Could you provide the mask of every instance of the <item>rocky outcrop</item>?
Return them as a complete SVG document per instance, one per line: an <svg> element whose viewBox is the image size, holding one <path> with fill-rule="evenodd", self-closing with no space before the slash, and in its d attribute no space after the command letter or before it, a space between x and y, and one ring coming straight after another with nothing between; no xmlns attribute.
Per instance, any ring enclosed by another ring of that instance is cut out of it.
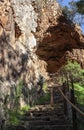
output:
<svg viewBox="0 0 84 130"><path fill-rule="evenodd" d="M32 88L35 88L36 96L41 86L42 88L43 80L47 77L46 68L46 63L38 58L38 57L35 53L37 48L37 44L36 39L33 33L37 32L36 31L37 25L37 13L35 12L31 2L31 0L7 0L3 0L5 1L0 1L0 105L1 107L0 108L2 109L6 103L4 105L4 101L7 100L9 101L9 105L8 103L7 106L9 109L15 107L14 100L14 95L18 85L21 84L23 89L22 90L23 95L24 95L22 100L21 98L21 104L27 102L25 103L29 103L28 95L27 93L28 91L32 91ZM3 111L0 115L2 114L3 117ZM35 93L34 96L35 98ZM26 100L25 98L26 96Z"/></svg>
<svg viewBox="0 0 84 130"><path fill-rule="evenodd" d="M43 81L48 78L48 74L47 74L46 70L49 72L56 72L67 60L68 55L67 53L69 52L71 58L73 57L73 53L74 53L75 59L78 59L78 55L80 55L82 51L77 51L72 53L72 49L80 49L84 48L84 37L79 27L75 25L68 20L66 18L62 12L61 8L58 3L54 0L1 0L0 3L0 88L1 92L0 96L1 106L3 106L3 102L6 96L9 95L11 100L12 92L14 92L18 85L20 81L23 82L23 87L25 92L27 93L26 89L27 91L31 90L32 88L36 88L36 95L40 89L41 89ZM83 55L81 61L83 64ZM11 105L11 101L10 104L8 107L12 106ZM24 94L24 98L25 96L27 94ZM84 53L83 49L82 53ZM80 57L79 60L80 62ZM5 97L2 96L4 95Z"/></svg>
<svg viewBox="0 0 84 130"><path fill-rule="evenodd" d="M73 24L70 20L67 19L63 13L61 8L57 2L53 0L47 3L43 4L43 6L41 6L40 11L39 11L41 15L38 17L38 21L40 21L37 28L36 36L39 43L37 51L37 53L40 57L42 59L46 61L48 65L48 71L51 72L56 72L67 60L68 55L67 54L68 52L72 54L73 50L71 49L74 49L74 54L77 61L78 59L80 63L81 61L81 60L77 58L77 55L81 55L81 52L84 52L82 48L84 48L84 35L82 33L81 28L77 25ZM78 51L78 49L82 50L82 51ZM73 59L73 54L72 57ZM83 63L83 58L82 60ZM39 10L38 8L37 10ZM80 54L78 53L80 52ZM76 51L76 54L75 53Z"/></svg>

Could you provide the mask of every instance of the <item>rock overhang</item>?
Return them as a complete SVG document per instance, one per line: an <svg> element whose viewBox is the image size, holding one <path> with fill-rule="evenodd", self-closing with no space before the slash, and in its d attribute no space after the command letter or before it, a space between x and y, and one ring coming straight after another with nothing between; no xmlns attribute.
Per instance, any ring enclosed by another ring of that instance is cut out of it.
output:
<svg viewBox="0 0 84 130"><path fill-rule="evenodd" d="M61 65L65 63L67 59L66 58L66 53L67 51L71 52L74 49L83 49L84 47L84 35L82 33L80 26L73 23L69 20L66 17L63 13L61 8L58 4L57 2L53 1L52 3L48 3L48 7L46 4L44 7L42 7L40 11L41 13L40 18L38 15L38 19L40 19L38 23L37 30L35 34L38 43L38 47L36 52L39 57L43 60L47 62L48 66L48 71L51 72L55 72Z"/></svg>

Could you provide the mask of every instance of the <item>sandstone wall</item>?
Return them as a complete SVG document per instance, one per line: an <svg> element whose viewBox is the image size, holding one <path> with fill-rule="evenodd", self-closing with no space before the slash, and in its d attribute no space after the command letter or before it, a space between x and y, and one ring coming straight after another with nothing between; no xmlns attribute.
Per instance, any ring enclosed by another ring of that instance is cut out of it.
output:
<svg viewBox="0 0 84 130"><path fill-rule="evenodd" d="M36 92L37 91L42 87L42 82L49 77L46 71L53 73L55 73L67 60L69 56L72 59L79 60L80 63L84 64L83 58L84 52L83 47L84 49L84 37L79 26L73 24L71 21L67 20L62 11L61 8L58 3L54 0L1 0L0 3L0 103L3 108L3 102L6 96L9 95L11 99L12 94L11 93L15 91L15 89L21 80L22 83L23 81L23 88L27 89L36 88ZM74 48L74 52L73 51ZM73 56L74 53L74 57Z"/></svg>
<svg viewBox="0 0 84 130"><path fill-rule="evenodd" d="M3 103L7 95L12 99L13 98L13 94L11 93L14 93L16 88L19 83L19 82L23 82L23 87L25 91L25 93L28 88L30 90L35 87L37 91L38 87L42 87L42 81L46 79L47 78L46 67L46 63L38 58L38 57L35 53L37 49L37 42L35 37L34 34L36 32L37 24L37 14L35 11L33 6L32 5L32 1L30 0L2 0L4 1L0 1L0 100L1 110L3 106ZM13 105L13 101L9 102L10 106L7 107L11 107L11 106L11 102L12 102ZM3 115L1 111L0 116L1 114Z"/></svg>
<svg viewBox="0 0 84 130"><path fill-rule="evenodd" d="M72 54L74 48L74 53L76 61L77 61L84 64L83 61L83 57L80 58L79 59L77 55L81 55L79 57L82 56L82 52L84 55L83 47L84 49L84 35L82 33L80 26L72 23L69 19L68 20L64 14L63 15L62 9L56 1L52 0L50 2L43 4L40 9L39 8L35 8L37 11L40 10L39 13L41 15L38 15L38 25L37 30L35 34L38 42L39 43L36 53L37 51L37 56L38 54L40 58L46 61L48 65L47 70L48 68L48 72L54 73L55 72L59 69L60 69L61 66L66 63L68 57L67 52L68 50L73 60L73 56Z"/></svg>

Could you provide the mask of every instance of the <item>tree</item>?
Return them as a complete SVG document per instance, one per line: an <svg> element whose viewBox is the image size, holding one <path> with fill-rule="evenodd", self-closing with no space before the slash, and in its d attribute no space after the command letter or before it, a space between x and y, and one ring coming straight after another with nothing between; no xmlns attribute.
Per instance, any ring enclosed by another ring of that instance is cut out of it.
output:
<svg viewBox="0 0 84 130"><path fill-rule="evenodd" d="M72 79L74 83L78 83L77 82L83 85L84 83L84 71L81 67L79 63L78 65L78 63L74 61L74 63L73 63L69 61L68 62L65 66L64 65L61 69L61 72L62 76L65 81L67 80L68 84L70 82L72 82Z"/></svg>
<svg viewBox="0 0 84 130"><path fill-rule="evenodd" d="M63 12L66 14L67 18L74 22L75 23L79 24L80 25L84 24L84 0L75 1L73 0L71 2L70 1L68 6L64 6L63 8ZM63 0L60 0L61 3Z"/></svg>
<svg viewBox="0 0 84 130"><path fill-rule="evenodd" d="M79 14L84 15L84 0L79 0L81 1L76 2L77 10Z"/></svg>

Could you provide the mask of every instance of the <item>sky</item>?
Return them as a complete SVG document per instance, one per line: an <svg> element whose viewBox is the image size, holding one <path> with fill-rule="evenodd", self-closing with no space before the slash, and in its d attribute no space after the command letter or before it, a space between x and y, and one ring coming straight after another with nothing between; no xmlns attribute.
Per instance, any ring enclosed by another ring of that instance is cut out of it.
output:
<svg viewBox="0 0 84 130"><path fill-rule="evenodd" d="M61 2L63 6L68 5L68 3L72 1L72 0L59 0L57 1L61 1ZM74 1L79 1L77 0L73 0Z"/></svg>
<svg viewBox="0 0 84 130"><path fill-rule="evenodd" d="M62 2L60 2L62 6L63 6L67 5L68 7L68 3L72 1L72 0L57 0ZM84 25L81 26L83 32L84 34ZM76 0L74 0L74 1L78 1Z"/></svg>

